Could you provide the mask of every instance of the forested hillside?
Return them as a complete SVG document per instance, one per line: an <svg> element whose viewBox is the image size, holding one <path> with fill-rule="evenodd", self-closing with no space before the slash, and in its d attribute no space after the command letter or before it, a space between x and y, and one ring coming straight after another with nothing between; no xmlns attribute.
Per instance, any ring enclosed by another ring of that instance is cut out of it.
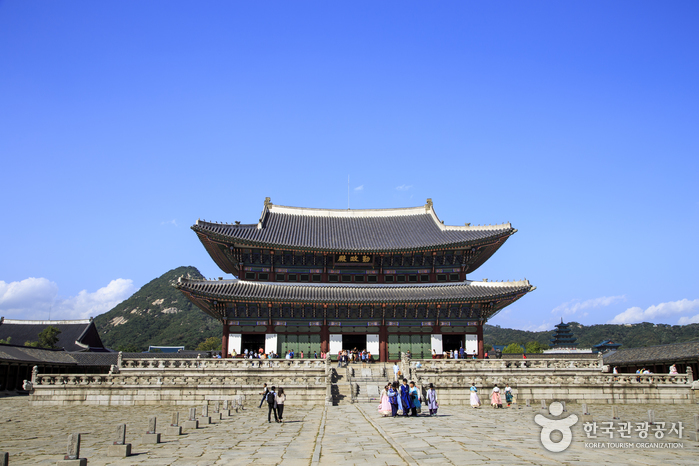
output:
<svg viewBox="0 0 699 466"><path fill-rule="evenodd" d="M699 324L677 325L644 323L627 325L621 324L604 324L585 326L576 322L570 322L571 328L577 340L579 348L589 348L605 340L611 340L622 345L626 348L650 346L688 341L699 341ZM503 328L497 326L485 325L484 330L484 343L492 345L508 345L512 343L524 344L533 341L548 345L553 333L553 327L550 331L534 332Z"/></svg>
<svg viewBox="0 0 699 466"><path fill-rule="evenodd" d="M198 279L203 277L195 267L179 267L169 271L145 285L133 295L108 312L95 318L95 322L105 345L115 350L132 351L140 351L147 350L149 345L168 346L184 346L188 349L193 349L206 338L214 336L220 337L222 333L221 325L216 321L191 304L182 293L172 286L181 275Z"/></svg>

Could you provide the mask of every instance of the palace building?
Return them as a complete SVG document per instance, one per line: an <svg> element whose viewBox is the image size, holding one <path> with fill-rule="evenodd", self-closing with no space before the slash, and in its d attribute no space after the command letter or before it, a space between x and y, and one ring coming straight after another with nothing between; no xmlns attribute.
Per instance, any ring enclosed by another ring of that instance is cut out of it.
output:
<svg viewBox="0 0 699 466"><path fill-rule="evenodd" d="M223 354L261 348L283 355L289 348L308 357L315 352L329 352L335 357L340 349L366 349L381 361L398 360L401 352L411 351L413 358L429 358L433 350L439 353L464 347L468 355L483 357L483 324L505 307L535 288L527 280L510 282L471 281L466 278L488 259L516 230L509 224L481 226L450 226L439 220L429 198L425 206L390 209L340 210L275 206L267 197L259 221L252 224L228 224L199 221L192 227L214 261L226 273L234 275L237 279L195 280L181 277L176 286L200 309L223 324Z"/></svg>

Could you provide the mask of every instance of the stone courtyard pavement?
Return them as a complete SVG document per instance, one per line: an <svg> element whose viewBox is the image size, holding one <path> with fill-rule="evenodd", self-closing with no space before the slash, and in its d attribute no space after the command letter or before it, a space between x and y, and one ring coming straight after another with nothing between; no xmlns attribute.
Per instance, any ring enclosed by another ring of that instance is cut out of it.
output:
<svg viewBox="0 0 699 466"><path fill-rule="evenodd" d="M689 436L694 427L693 414L699 414L699 405L619 405L621 421L642 422L648 419L647 409L655 409L655 422L665 422L668 431L671 423L681 421L686 429L682 439L668 432L661 441L651 435L643 441L633 430L630 439L622 439L616 432L611 439L597 431L597 439L586 439L581 418L573 428L573 443L565 452L549 453L540 442L541 429L533 420L535 415L543 413L538 405L533 409L501 409L448 406L440 408L438 417L398 418L381 418L374 404L350 404L332 407L315 406L309 409L291 405L286 407L285 424L266 423L267 408L252 406L223 420L176 437L163 434L172 414L177 408L182 423L187 416L188 407L160 406L116 407L83 406L65 407L31 407L26 397L0 398L0 451L10 452L10 465L52 465L65 454L68 433L82 433L81 457L88 458L89 465L307 465L324 464L336 466L355 464L397 465L434 464L476 465L481 464L588 464L592 465L613 464L697 464L698 446ZM121 459L106 457L108 445L112 443L116 428L119 423L127 423L127 441L133 444L133 456ZM149 416L158 416L158 431L163 432L161 445L141 444L141 435L146 431ZM590 405L589 410L599 427L611 418L611 405ZM635 445L639 442L678 442L684 447L672 449ZM569 404L561 418L573 413L581 415L581 406ZM598 443L594 449L589 442Z"/></svg>

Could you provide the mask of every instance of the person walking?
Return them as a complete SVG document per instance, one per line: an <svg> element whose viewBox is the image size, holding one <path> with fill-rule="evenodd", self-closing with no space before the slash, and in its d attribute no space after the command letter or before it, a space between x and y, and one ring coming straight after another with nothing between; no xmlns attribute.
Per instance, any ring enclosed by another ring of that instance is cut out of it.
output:
<svg viewBox="0 0 699 466"><path fill-rule="evenodd" d="M259 407L257 408L261 408L263 404L266 399L267 395L269 391L267 384L268 383L264 383L263 386L263 392L260 392L260 395L262 395L261 401Z"/></svg>
<svg viewBox="0 0 699 466"><path fill-rule="evenodd" d="M495 408L502 408L502 403L499 386L495 385L491 393L491 405Z"/></svg>
<svg viewBox="0 0 699 466"><path fill-rule="evenodd" d="M270 391L267 392L266 399L268 406L268 423L271 423L271 416L273 412L274 414L275 422L279 422L276 407L276 397L275 388L276 387L272 386Z"/></svg>
<svg viewBox="0 0 699 466"><path fill-rule="evenodd" d="M283 388L279 387L275 399L275 407L277 415L279 420L278 422L283 423L283 418L284 404L286 400L286 396L284 392Z"/></svg>
<svg viewBox="0 0 699 466"><path fill-rule="evenodd" d="M470 388L470 403L473 408L478 408L481 404L479 397L477 392L478 392L477 388L475 387L475 383L472 383L472 385Z"/></svg>
<svg viewBox="0 0 699 466"><path fill-rule="evenodd" d="M436 415L438 410L437 395L435 388L433 383L430 383L426 396L427 403L430 415L431 416Z"/></svg>
<svg viewBox="0 0 699 466"><path fill-rule="evenodd" d="M511 387L507 384L506 383L505 393L505 397L507 404L508 407L510 407L513 401L513 395Z"/></svg>

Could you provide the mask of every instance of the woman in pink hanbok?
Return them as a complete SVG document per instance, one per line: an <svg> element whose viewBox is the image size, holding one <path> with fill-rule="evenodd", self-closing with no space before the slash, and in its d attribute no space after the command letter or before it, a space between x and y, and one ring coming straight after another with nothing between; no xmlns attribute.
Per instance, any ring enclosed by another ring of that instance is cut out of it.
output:
<svg viewBox="0 0 699 466"><path fill-rule="evenodd" d="M379 405L378 410L384 417L392 415L392 410L388 394L389 385L386 385L382 391L380 396L380 400L381 400Z"/></svg>
<svg viewBox="0 0 699 466"><path fill-rule="evenodd" d="M500 390L498 386L496 385L491 393L491 405L495 408L502 408L502 403L501 399Z"/></svg>

